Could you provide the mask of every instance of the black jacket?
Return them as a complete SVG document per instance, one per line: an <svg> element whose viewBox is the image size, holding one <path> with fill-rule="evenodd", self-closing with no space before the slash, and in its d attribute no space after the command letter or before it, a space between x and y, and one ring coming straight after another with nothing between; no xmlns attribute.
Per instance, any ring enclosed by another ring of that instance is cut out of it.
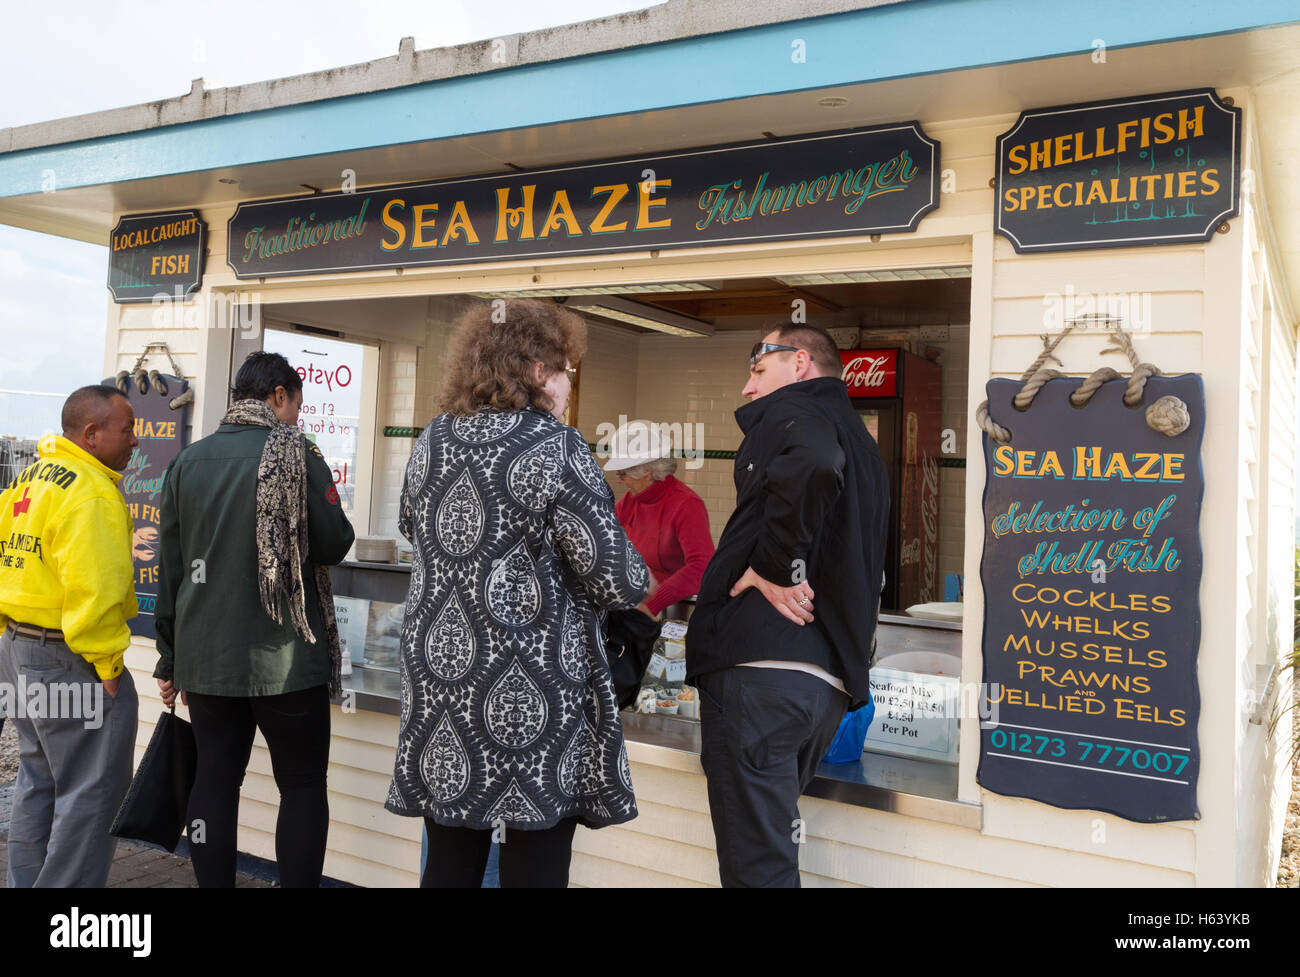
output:
<svg viewBox="0 0 1300 977"><path fill-rule="evenodd" d="M185 448L168 467L161 495L160 569L155 621L159 659L154 675L186 691L216 696L255 697L283 694L329 683L330 662L314 576L309 563L339 564L355 540L353 528L341 508L331 472L316 445L306 442L307 559L302 574L307 621L318 640L311 645L295 632L286 612L279 625L263 611L259 594L256 513L257 473L270 428L222 423L214 433ZM195 560L203 559L204 573L196 574Z"/></svg>
<svg viewBox="0 0 1300 977"><path fill-rule="evenodd" d="M889 483L878 449L849 400L844 382L835 377L822 377L785 386L736 410L736 419L745 436L735 462L736 505L703 578L687 637L687 680L718 669L759 660L799 661L817 665L842 679L856 707L869 698L868 669L878 614L888 528ZM766 580L789 587L805 579L814 591L814 624L799 627L777 612L754 587L731 599L728 592L749 565Z"/></svg>

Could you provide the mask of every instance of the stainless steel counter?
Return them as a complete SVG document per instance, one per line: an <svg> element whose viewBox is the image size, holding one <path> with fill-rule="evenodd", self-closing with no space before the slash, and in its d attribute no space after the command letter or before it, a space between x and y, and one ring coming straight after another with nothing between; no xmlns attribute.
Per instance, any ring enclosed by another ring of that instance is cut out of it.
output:
<svg viewBox="0 0 1300 977"><path fill-rule="evenodd" d="M869 753L853 764L821 764L806 794L832 801L978 829L982 822L982 807L957 801L957 765ZM679 717L622 713L630 760L700 774L700 723ZM961 656L961 623L926 620L882 612L878 632L878 658L905 651L940 651ZM409 584L410 565L349 561L331 569L336 595L397 603L405 601ZM344 694L335 704L349 704L357 709L395 716L400 714L400 680L395 672L354 665L353 674L343 678Z"/></svg>
<svg viewBox="0 0 1300 977"><path fill-rule="evenodd" d="M982 806L957 801L958 766L866 752L858 762L837 764L822 763L805 794L842 803L978 829L982 826ZM636 714L625 712L621 715L631 760L702 775L700 763L700 723L670 716Z"/></svg>

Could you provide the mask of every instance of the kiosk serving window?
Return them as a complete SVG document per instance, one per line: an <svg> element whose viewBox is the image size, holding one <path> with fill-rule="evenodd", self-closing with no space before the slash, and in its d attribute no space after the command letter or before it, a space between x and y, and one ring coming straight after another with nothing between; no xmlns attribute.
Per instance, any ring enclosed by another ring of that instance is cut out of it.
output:
<svg viewBox="0 0 1300 977"><path fill-rule="evenodd" d="M715 544L735 505L734 464L742 434L735 422L753 343L790 314L793 302L830 331L842 354L841 373L861 422L877 443L889 472L891 517L871 696L876 711L859 758L824 766L819 776L827 791L886 789L945 801L957 798L958 714L952 707L962 668L966 393L970 267L956 262L916 269L760 278L706 278L673 284L540 290L521 293L560 300L588 320L589 334L579 397L574 389L567 418L601 458L601 438L636 418L674 432L675 477L703 500ZM384 547L364 552L335 572L340 635L349 652L353 686L372 706L395 710L400 693L396 670L410 569L396 535L395 505L411 444L437 408L447 342L458 316L473 304L516 293L483 292L416 297L379 296L313 309L300 302L291 319L332 326L348 320L353 334L376 338L386 359L378 398L380 420L370 425L378 438L369 530ZM699 751L699 695L685 680L684 650L693 602L689 596L668 607L635 703L622 717L630 737L646 746ZM365 474L356 441L328 442L330 421L356 412L340 395L338 373L350 345L303 332L271 334L266 347L280 349L318 385L303 422L343 479ZM619 498L634 487L610 472L610 486Z"/></svg>
<svg viewBox="0 0 1300 977"><path fill-rule="evenodd" d="M359 535L367 533L370 515L371 445L375 421L376 386L368 380L375 375L379 350L372 346L302 333L267 329L263 349L284 355L303 379L303 403L298 423L308 438L318 447L332 471L342 507Z"/></svg>

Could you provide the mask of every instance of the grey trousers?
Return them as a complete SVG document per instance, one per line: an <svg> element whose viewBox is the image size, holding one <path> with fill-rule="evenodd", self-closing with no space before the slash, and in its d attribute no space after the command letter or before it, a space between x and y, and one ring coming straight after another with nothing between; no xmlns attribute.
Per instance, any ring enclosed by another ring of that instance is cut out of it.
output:
<svg viewBox="0 0 1300 977"><path fill-rule="evenodd" d="M798 808L798 799L815 775L818 764L830 745L849 704L849 697L819 678L802 672L766 668L730 667L697 678L701 709L701 762L706 775L711 818L714 828L721 884L725 887L800 887L799 850L806 833Z"/></svg>
<svg viewBox="0 0 1300 977"><path fill-rule="evenodd" d="M7 885L11 888L44 887L104 887L117 844L108 831L132 779L139 699L130 672L123 670L117 696L108 696L91 665L60 641L46 641L4 633L0 638L0 703L19 738L19 767L9 829Z"/></svg>

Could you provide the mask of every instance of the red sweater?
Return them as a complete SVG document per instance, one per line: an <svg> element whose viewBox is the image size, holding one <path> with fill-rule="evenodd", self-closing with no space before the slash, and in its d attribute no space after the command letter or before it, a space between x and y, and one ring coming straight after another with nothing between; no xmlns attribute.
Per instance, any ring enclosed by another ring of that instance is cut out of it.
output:
<svg viewBox="0 0 1300 977"><path fill-rule="evenodd" d="M644 559L659 586L653 597L645 603L656 616L666 607L697 593L705 569L715 550L710 533L707 510L702 499L686 485L671 475L638 494L626 493L616 502L616 513L630 540Z"/></svg>

